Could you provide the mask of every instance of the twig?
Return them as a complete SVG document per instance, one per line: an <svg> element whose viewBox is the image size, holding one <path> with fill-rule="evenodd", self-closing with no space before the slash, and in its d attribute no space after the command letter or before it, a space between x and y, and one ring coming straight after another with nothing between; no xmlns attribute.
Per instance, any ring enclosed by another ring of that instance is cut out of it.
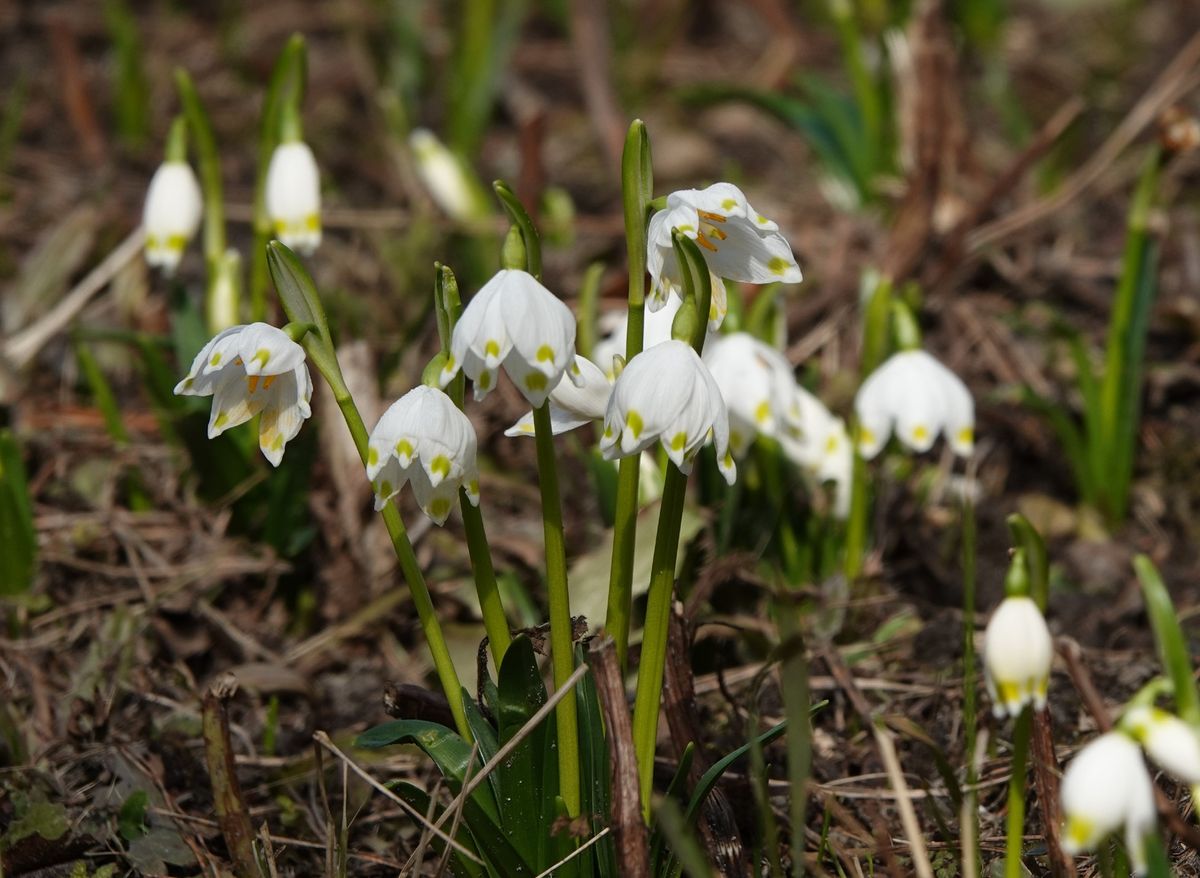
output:
<svg viewBox="0 0 1200 878"><path fill-rule="evenodd" d="M258 869L253 847L254 832L237 778L225 702L236 692L236 678L231 674L224 674L210 687L203 700L202 725L206 759L218 821L237 875L241 878L257 878Z"/></svg>
<svg viewBox="0 0 1200 878"><path fill-rule="evenodd" d="M474 863L483 865L482 861L473 853L440 829L440 824L434 825L429 823L422 814L360 767L333 743L326 732L319 730L313 734L313 739L337 758L348 768L365 781L374 789L396 803L411 817L451 847L462 856ZM450 814L443 814L443 819Z"/></svg>
<svg viewBox="0 0 1200 878"><path fill-rule="evenodd" d="M596 843L612 831L611 827L607 827L594 835L586 842L558 862L537 875L536 878L547 878L562 866L581 854L587 849Z"/></svg>
<svg viewBox="0 0 1200 878"><path fill-rule="evenodd" d="M72 321L94 295L101 291L126 264L140 252L145 238L144 229L140 226L135 229L98 265L90 272L51 310L35 323L8 339L3 348L3 356L15 370L24 368L50 339Z"/></svg>
<svg viewBox="0 0 1200 878"><path fill-rule="evenodd" d="M554 709L563 698L574 691L575 686L588 670L588 665L581 665L572 674L510 740L503 745L478 773L463 783L459 794L444 811L432 827L441 838L445 835L440 828L469 795L487 780L492 771L506 760L522 742ZM411 856L406 869L412 866Z"/></svg>
<svg viewBox="0 0 1200 878"><path fill-rule="evenodd" d="M1076 874L1073 858L1067 856L1061 846L1061 807L1059 799L1059 783L1060 767L1054 751L1053 733L1049 709L1035 712L1033 720L1033 732L1031 740L1033 779L1047 843L1049 864L1053 878L1073 878Z"/></svg>
<svg viewBox="0 0 1200 878"><path fill-rule="evenodd" d="M587 653L587 661L592 670L600 705L604 716L611 774L611 817L620 874L634 878L645 878L649 873L646 825L642 816L630 715L614 644L611 638L601 635L590 642Z"/></svg>

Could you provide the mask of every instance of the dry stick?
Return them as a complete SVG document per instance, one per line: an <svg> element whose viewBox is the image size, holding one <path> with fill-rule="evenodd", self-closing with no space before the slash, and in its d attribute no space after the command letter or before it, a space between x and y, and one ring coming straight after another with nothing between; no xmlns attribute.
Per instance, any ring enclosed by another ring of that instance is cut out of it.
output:
<svg viewBox="0 0 1200 878"><path fill-rule="evenodd" d="M631 719L614 642L610 637L601 635L590 642L587 652L587 663L592 670L598 698L604 716L611 775L611 819L620 874L629 878L646 878L649 874L649 867L646 825L642 817L635 748L633 743Z"/></svg>
<svg viewBox="0 0 1200 878"><path fill-rule="evenodd" d="M574 687L589 669L587 665L580 665L564 683L507 743L498 749L495 755L485 764L481 770L462 785L460 792L432 826L439 836L445 836L439 829L472 792L486 781L489 776L554 709L563 698L574 691ZM414 864L411 856L405 867L406 871Z"/></svg>
<svg viewBox="0 0 1200 878"><path fill-rule="evenodd" d="M569 854L564 858L537 875L536 878L547 878L562 866L580 855L591 846L595 844L611 832L611 827L607 827L594 835L589 840Z"/></svg>
<svg viewBox="0 0 1200 878"><path fill-rule="evenodd" d="M977 253L1010 237L1017 232L1044 219L1066 206L1097 180L1125 148L1168 106L1179 98L1186 88L1186 79L1194 66L1200 62L1200 33L1196 33L1184 46L1135 105L1091 159L1050 195L978 228L967 236L967 248L970 253Z"/></svg>
<svg viewBox="0 0 1200 878"><path fill-rule="evenodd" d="M1061 805L1059 799L1059 780L1060 768L1055 753L1050 711L1043 709L1034 712L1031 745L1033 780L1048 846L1047 854L1052 878L1074 878L1076 873L1073 858L1066 855L1061 846Z"/></svg>
<svg viewBox="0 0 1200 878"><path fill-rule="evenodd" d="M3 356L13 367L20 369L27 365L47 342L73 320L93 296L102 290L141 250L145 237L144 229L140 226L135 229L106 257L90 272L50 311L33 324L8 339L3 346Z"/></svg>
<svg viewBox="0 0 1200 878"><path fill-rule="evenodd" d="M1071 637L1059 637L1056 641L1056 649L1066 662L1069 676L1101 733L1112 729L1113 723L1110 713L1094 684L1083 661L1081 646ZM1200 827L1194 826L1181 816L1174 804L1156 783L1154 789L1157 808L1160 817L1167 825L1168 829L1193 850L1200 851Z"/></svg>
<svg viewBox="0 0 1200 878"><path fill-rule="evenodd" d="M407 814L450 846L463 857L479 865L485 865L478 857L440 829L440 823L432 826L419 811L410 805L360 767L335 745L326 732L318 730L313 736L314 741L326 749L374 789L399 805ZM449 816L448 811L443 817Z"/></svg>
<svg viewBox="0 0 1200 878"><path fill-rule="evenodd" d="M256 878L258 871L253 845L255 835L237 778L225 702L236 692L237 684L234 675L226 673L213 683L203 699L202 726L206 760L219 825L234 865L234 871L241 878Z"/></svg>
<svg viewBox="0 0 1200 878"><path fill-rule="evenodd" d="M832 649L824 647L820 654L831 674L837 681L861 719L872 729L880 757L883 762L891 785L895 793L903 827L908 841L914 868L918 878L933 878L933 873L910 793L905 782L894 744L894 735L873 717L870 706L841 657Z"/></svg>

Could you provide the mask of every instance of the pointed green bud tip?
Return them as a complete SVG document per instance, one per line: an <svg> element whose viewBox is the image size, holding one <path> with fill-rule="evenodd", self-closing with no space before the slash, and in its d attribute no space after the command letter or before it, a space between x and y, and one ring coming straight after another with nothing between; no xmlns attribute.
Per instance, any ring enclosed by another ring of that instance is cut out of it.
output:
<svg viewBox="0 0 1200 878"><path fill-rule="evenodd" d="M894 299L891 303L895 341L898 349L904 351L919 349L921 345L921 332L915 316L912 311L904 302Z"/></svg>
<svg viewBox="0 0 1200 878"><path fill-rule="evenodd" d="M1010 566L1005 579L1005 597L1029 597L1031 588L1025 550L1021 548L1017 548L1012 551Z"/></svg>
<svg viewBox="0 0 1200 878"><path fill-rule="evenodd" d="M422 372L422 384L437 389L441 389L440 377L446 365L449 355L444 351L439 353L431 359Z"/></svg>
<svg viewBox="0 0 1200 878"><path fill-rule="evenodd" d="M685 300L674 318L672 326L672 338L690 344L695 337L700 324L696 305L694 299L690 297Z"/></svg>
<svg viewBox="0 0 1200 878"><path fill-rule="evenodd" d="M183 163L187 161L187 125L185 115L179 114L173 120L169 132L165 152L165 162Z"/></svg>
<svg viewBox="0 0 1200 878"><path fill-rule="evenodd" d="M317 327L312 323L289 322L282 329L294 342L301 343L304 337L309 333L318 334Z"/></svg>
<svg viewBox="0 0 1200 878"><path fill-rule="evenodd" d="M526 249L523 237L518 227L512 226L509 230L504 242L501 255L501 261L504 268L525 270L526 266Z"/></svg>
<svg viewBox="0 0 1200 878"><path fill-rule="evenodd" d="M455 274L449 266L438 263L437 268L442 280L442 292L445 306L449 309L458 309L461 305L461 298Z"/></svg>

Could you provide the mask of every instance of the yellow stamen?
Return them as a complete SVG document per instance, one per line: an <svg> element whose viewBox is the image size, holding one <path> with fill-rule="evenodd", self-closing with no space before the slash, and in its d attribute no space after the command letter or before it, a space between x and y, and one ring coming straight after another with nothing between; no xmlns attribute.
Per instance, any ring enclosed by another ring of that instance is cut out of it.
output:
<svg viewBox="0 0 1200 878"><path fill-rule="evenodd" d="M701 218L710 222L726 223L727 219L726 217L719 214L707 211L698 211L698 216Z"/></svg>
<svg viewBox="0 0 1200 878"><path fill-rule="evenodd" d="M695 240L697 244L713 252L718 250L717 246L708 240L703 234L699 234Z"/></svg>

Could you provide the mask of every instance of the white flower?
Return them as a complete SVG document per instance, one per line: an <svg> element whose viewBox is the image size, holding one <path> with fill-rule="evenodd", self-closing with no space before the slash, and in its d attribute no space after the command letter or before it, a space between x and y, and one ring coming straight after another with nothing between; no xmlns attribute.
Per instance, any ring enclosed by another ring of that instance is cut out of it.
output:
<svg viewBox="0 0 1200 878"><path fill-rule="evenodd" d="M929 451L939 433L944 433L952 451L967 457L973 450L974 402L962 380L925 351L907 350L894 354L869 376L858 391L855 406L860 424L859 452L867 459L874 457L886 444L893 431L904 445L917 452Z"/></svg>
<svg viewBox="0 0 1200 878"><path fill-rule="evenodd" d="M611 379L615 379L614 357L625 358L629 315L627 311L609 311L598 318L598 327L605 333L594 345L591 358ZM657 311L645 310L643 320L643 350L671 339L674 319L683 304L682 299L677 296L671 298Z"/></svg>
<svg viewBox="0 0 1200 878"><path fill-rule="evenodd" d="M603 421L612 388L612 382L597 365L584 357L576 355L574 362L580 381L578 385L564 376L549 394L549 412L553 435L558 435L575 429L591 421ZM534 436L533 412L528 412L504 432L506 436Z"/></svg>
<svg viewBox="0 0 1200 878"><path fill-rule="evenodd" d="M1051 636L1043 616L1035 602L1030 597L1006 597L994 612L986 628L983 656L987 688L993 703L993 712L999 718L1005 715L1016 717L1027 704L1032 704L1037 711L1045 708L1053 651Z"/></svg>
<svg viewBox="0 0 1200 878"><path fill-rule="evenodd" d="M461 368L474 383L475 399L480 400L495 387L497 367L502 366L533 408L541 406L565 372L575 384L583 382L574 365L575 320L569 308L531 275L521 270L505 269L498 272L470 301L454 329L450 355L441 374L441 383L444 388Z"/></svg>
<svg viewBox="0 0 1200 878"><path fill-rule="evenodd" d="M409 137L409 144L416 162L416 169L422 183L438 206L449 216L461 222L477 219L486 213L459 159L428 129L419 128L412 131Z"/></svg>
<svg viewBox="0 0 1200 878"><path fill-rule="evenodd" d="M1138 746L1121 732L1109 732L1089 743L1068 766L1063 776L1060 795L1066 821L1062 837L1062 849L1069 855L1094 850L1109 834L1124 826L1127 850L1136 872L1140 874L1145 870L1144 838L1155 829L1155 808L1153 786Z"/></svg>
<svg viewBox="0 0 1200 878"><path fill-rule="evenodd" d="M296 436L304 420L311 416L312 381L305 361L305 350L281 330L263 322L231 327L218 334L198 353L187 375L174 389L175 395L214 396L208 431L210 439L261 414L259 425L259 442L261 451L274 466L280 465L287 442Z"/></svg>
<svg viewBox="0 0 1200 878"><path fill-rule="evenodd" d="M1193 785L1200 783L1200 738L1190 724L1160 708L1145 705L1132 708L1126 712L1119 725L1139 742L1153 761L1178 779Z"/></svg>
<svg viewBox="0 0 1200 878"><path fill-rule="evenodd" d="M731 448L738 459L744 455L756 435L778 438L783 435L798 436L803 430L801 419L802 413L796 392L797 387L791 365L783 354L748 333L739 332L722 336L712 335L705 344L703 359L720 389L728 410Z"/></svg>
<svg viewBox="0 0 1200 878"><path fill-rule="evenodd" d="M837 518L845 519L849 511L853 465L852 445L843 420L833 415L817 398L797 384L793 390L792 405L799 410L800 432L798 436L786 432L779 437L782 450L794 462L798 464L819 484L833 483L833 513Z"/></svg>
<svg viewBox="0 0 1200 878"><path fill-rule="evenodd" d="M311 254L320 243L322 235L320 211L320 181L318 167L311 149L303 141L293 141L280 144L274 151L268 168L265 189L265 203L276 237L286 246L303 254Z"/></svg>
<svg viewBox="0 0 1200 878"><path fill-rule="evenodd" d="M460 487L464 489L470 502L477 506L479 500L476 433L468 418L442 390L421 385L408 392L389 407L373 430L369 440L366 472L375 492L375 509L383 509L389 500L398 493L406 482L411 484L419 506L428 517L440 525L446 520Z"/></svg>
<svg viewBox="0 0 1200 878"><path fill-rule="evenodd" d="M144 205L143 224L146 233L145 254L148 265L162 268L167 275L174 271L187 245L198 229L202 213L202 195L198 181L190 165L184 161L166 161L159 166L151 180Z"/></svg>
<svg viewBox="0 0 1200 878"><path fill-rule="evenodd" d="M711 440L714 444L719 468L728 483L732 484L736 476L736 467L729 449L729 428L726 407L715 381L691 345L671 339L644 351L629 362L615 383L606 413L600 447L606 458L612 459L638 453L660 441L672 462L683 472L688 473L698 449Z"/></svg>
<svg viewBox="0 0 1200 878"><path fill-rule="evenodd" d="M652 311L661 308L672 292L680 296L680 268L672 245L672 230L677 229L699 245L714 278L709 323L712 328L719 326L726 312L725 289L719 278L760 284L773 282L798 283L803 278L788 242L778 231L778 225L757 212L738 188L728 183L716 183L703 190L680 190L668 195L666 208L651 216L648 228L647 268L651 278L651 290L647 305Z"/></svg>

